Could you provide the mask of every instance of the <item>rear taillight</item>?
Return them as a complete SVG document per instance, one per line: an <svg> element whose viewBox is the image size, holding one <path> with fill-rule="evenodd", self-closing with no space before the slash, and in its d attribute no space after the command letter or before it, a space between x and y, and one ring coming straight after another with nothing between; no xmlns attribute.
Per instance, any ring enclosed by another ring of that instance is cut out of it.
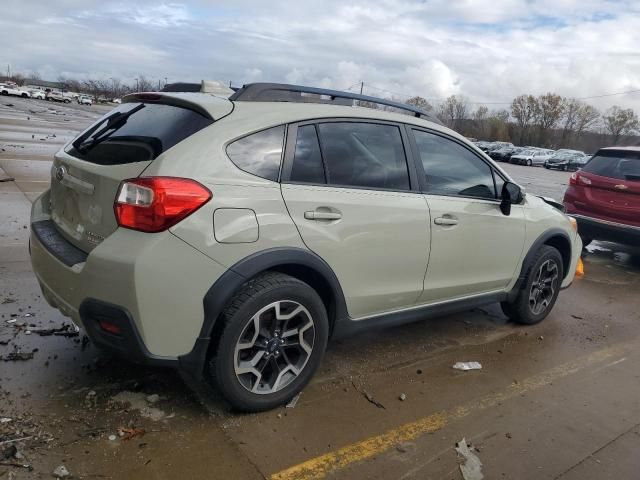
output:
<svg viewBox="0 0 640 480"><path fill-rule="evenodd" d="M119 226L145 232L158 232L163 231L176 224L194 212L211 199L212 195L208 189L196 181L184 178L166 177L142 177L123 181L119 187L114 206L115 215Z"/></svg>
<svg viewBox="0 0 640 480"><path fill-rule="evenodd" d="M569 185L577 185L581 184L586 185L591 185L592 181L588 178L579 174L579 172L574 172L570 177L569 181Z"/></svg>

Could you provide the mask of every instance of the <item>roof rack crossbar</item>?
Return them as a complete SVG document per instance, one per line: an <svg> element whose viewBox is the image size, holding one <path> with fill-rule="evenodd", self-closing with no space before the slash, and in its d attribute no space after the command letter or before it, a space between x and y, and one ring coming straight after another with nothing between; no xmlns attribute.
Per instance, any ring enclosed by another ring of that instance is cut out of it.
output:
<svg viewBox="0 0 640 480"><path fill-rule="evenodd" d="M414 106L376 97L328 89L287 84L269 83L252 83L246 84L228 99L232 101L273 101L303 103L328 103L344 105L353 105L353 100L388 106L410 112L416 117L422 117L439 124L441 123L435 116ZM329 98L315 98L306 96L302 94L315 95Z"/></svg>

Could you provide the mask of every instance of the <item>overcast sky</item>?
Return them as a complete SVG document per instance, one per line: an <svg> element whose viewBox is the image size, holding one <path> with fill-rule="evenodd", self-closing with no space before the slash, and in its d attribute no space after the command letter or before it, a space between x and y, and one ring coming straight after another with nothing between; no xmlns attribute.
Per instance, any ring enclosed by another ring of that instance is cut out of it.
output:
<svg viewBox="0 0 640 480"><path fill-rule="evenodd" d="M473 102L496 102L497 109L520 93L540 94L551 91L567 96L582 97L640 89L640 3L636 0L390 0L386 1L312 0L148 2L132 0L125 2L82 0L4 0L0 17L0 63L22 73L38 72L42 78L54 80L59 76L100 78L117 77L130 82L141 73L156 81L168 77L169 81L211 79L233 81L234 85L256 81L287 82L356 90L363 79L366 94L404 97L420 94L435 103L452 94L463 94ZM616 104L640 109L640 94L588 100L600 108Z"/></svg>

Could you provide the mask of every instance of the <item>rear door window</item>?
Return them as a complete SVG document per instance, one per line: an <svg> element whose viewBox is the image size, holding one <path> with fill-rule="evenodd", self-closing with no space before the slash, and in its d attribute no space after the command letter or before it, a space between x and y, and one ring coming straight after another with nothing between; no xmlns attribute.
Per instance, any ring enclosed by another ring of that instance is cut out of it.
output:
<svg viewBox="0 0 640 480"><path fill-rule="evenodd" d="M616 151L608 151L604 150L599 152L583 167L582 171L605 177L623 180L640 181L640 152L636 151L626 151L622 150Z"/></svg>
<svg viewBox="0 0 640 480"><path fill-rule="evenodd" d="M278 180L283 148L284 134L284 125L265 130L252 134L230 143L227 147L227 155L237 167L246 172L269 180L276 181Z"/></svg>
<svg viewBox="0 0 640 480"><path fill-rule="evenodd" d="M400 130L397 126L371 123L348 122L319 123L318 130L322 154L326 170L327 184L375 189L410 190L410 185L408 168Z"/></svg>
<svg viewBox="0 0 640 480"><path fill-rule="evenodd" d="M290 177L291 181L304 183L325 184L325 174L315 125L306 125L298 128L293 163Z"/></svg>
<svg viewBox="0 0 640 480"><path fill-rule="evenodd" d="M132 102L121 105L100 119L76 139L66 150L70 155L95 164L104 165L119 165L153 160L170 148L200 130L212 124L213 120L199 113L189 109L172 105Z"/></svg>

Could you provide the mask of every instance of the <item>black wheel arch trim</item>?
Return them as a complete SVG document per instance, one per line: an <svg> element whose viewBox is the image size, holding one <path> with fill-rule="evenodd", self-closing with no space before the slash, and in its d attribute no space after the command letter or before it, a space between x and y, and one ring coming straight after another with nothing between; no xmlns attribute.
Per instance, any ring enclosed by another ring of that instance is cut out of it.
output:
<svg viewBox="0 0 640 480"><path fill-rule="evenodd" d="M228 302L243 284L257 275L265 271L282 269L288 266L301 267L312 270L321 277L329 287L333 302L333 319L335 324L348 317L347 307L342 288L334 271L324 260L311 251L294 247L277 247L257 252L237 262L215 281L203 298L204 318L200 333L191 352L179 357L180 369L195 377L202 377L210 343L217 321Z"/></svg>
<svg viewBox="0 0 640 480"><path fill-rule="evenodd" d="M523 288L529 268L531 267L532 261L537 251L550 240L557 237L562 238L566 241L569 246L569 255L567 260L561 251L560 253L563 258L563 265L564 269L563 274L563 280L569 272L567 267L571 262L572 254L571 250L572 244L570 237L565 231L559 228L553 228L546 231L535 240L529 249L524 259L516 282L509 294L509 300L514 300L519 291Z"/></svg>

